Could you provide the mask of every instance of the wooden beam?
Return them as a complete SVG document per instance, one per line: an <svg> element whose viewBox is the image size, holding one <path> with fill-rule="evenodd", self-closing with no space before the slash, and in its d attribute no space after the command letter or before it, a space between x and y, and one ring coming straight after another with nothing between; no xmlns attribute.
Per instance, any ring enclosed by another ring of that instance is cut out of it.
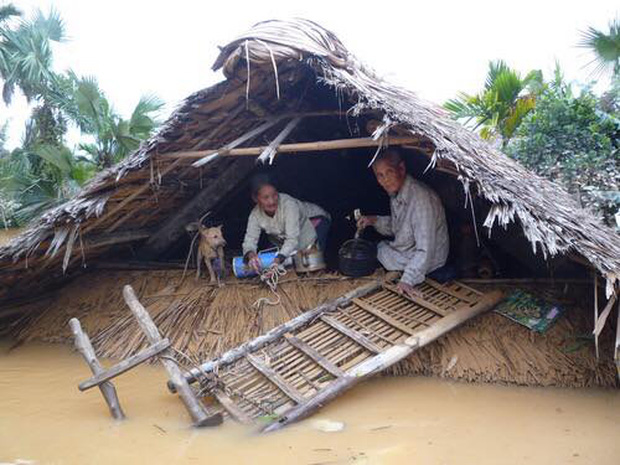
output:
<svg viewBox="0 0 620 465"><path fill-rule="evenodd" d="M111 234L103 234L85 238L83 241L83 245L85 249L114 245L146 239L152 234L147 230L131 230L129 231L124 231ZM74 250L80 250L77 245Z"/></svg>
<svg viewBox="0 0 620 465"><path fill-rule="evenodd" d="M218 202L232 191L237 188L240 181L250 174L254 167L252 163L245 162L241 160L233 160L231 164L227 165L219 176L211 182L192 199L184 205L172 216L165 221L158 231L151 235L149 239L138 251L138 258L151 260L157 258L186 233L185 226L201 217L205 213L216 206Z"/></svg>
<svg viewBox="0 0 620 465"><path fill-rule="evenodd" d="M248 424L252 423L252 418L243 411L225 392L220 389L215 388L212 392L215 397L220 404L229 414L234 420L240 423L244 424Z"/></svg>
<svg viewBox="0 0 620 465"><path fill-rule="evenodd" d="M170 380L176 387L177 391L194 422L194 426L208 426L220 424L222 420L221 414L209 416L201 403L185 379L174 357L174 354L171 349L167 349L163 352L165 356L159 359L168 373ZM123 296L130 309L147 339L151 344L155 344L162 340L162 338L157 327L146 310L139 301L133 289L129 284L123 287Z"/></svg>
<svg viewBox="0 0 620 465"><path fill-rule="evenodd" d="M95 375L84 382L80 383L78 387L80 391L84 391L99 385L116 377L128 371L160 353L170 347L170 341L166 338L149 347L143 351L128 358L108 369Z"/></svg>
<svg viewBox="0 0 620 465"><path fill-rule="evenodd" d="M74 336L75 347L81 354L89 366L94 375L98 375L105 372L96 355L94 349L87 334L82 330L80 322L77 318L72 318L69 322L70 327ZM99 384L99 388L109 408L111 414L115 419L120 420L124 419L125 415L120 405L114 385L110 381Z"/></svg>
<svg viewBox="0 0 620 465"><path fill-rule="evenodd" d="M263 363L262 361L252 354L247 354L245 357L248 362L258 371L271 382L288 397L296 403L300 404L304 403L305 399L303 395L297 391L294 387L290 385L277 373L272 369Z"/></svg>
<svg viewBox="0 0 620 465"><path fill-rule="evenodd" d="M414 143L420 138L412 137L407 137L393 136L386 139L379 140L375 140L371 138L352 138L323 141L283 144L278 147L278 153L283 154L288 153L325 151L352 148L363 148L376 147L384 144L388 146L402 145ZM177 152L171 152L158 155L158 159L201 159L218 153L222 156L259 156L269 146L258 146L254 147L234 148L222 153L218 150L181 151Z"/></svg>
<svg viewBox="0 0 620 465"><path fill-rule="evenodd" d="M375 353L381 352L381 348L375 345L371 340L337 320L327 315L320 316L321 321L322 321L343 334L357 343L369 351Z"/></svg>
<svg viewBox="0 0 620 465"><path fill-rule="evenodd" d="M344 376L344 372L332 362L323 356L315 349L299 338L296 337L291 334L285 334L284 336L287 342L297 349L301 351L329 373L336 377Z"/></svg>

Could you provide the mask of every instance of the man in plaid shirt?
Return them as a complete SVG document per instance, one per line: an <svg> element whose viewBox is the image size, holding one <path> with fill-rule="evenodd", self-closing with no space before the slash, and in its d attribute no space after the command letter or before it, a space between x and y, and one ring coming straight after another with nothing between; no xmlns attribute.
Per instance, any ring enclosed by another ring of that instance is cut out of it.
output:
<svg viewBox="0 0 620 465"><path fill-rule="evenodd" d="M392 241L383 240L378 245L378 260L389 271L404 271L398 286L400 291L413 295L420 294L412 287L424 281L426 275L446 264L449 250L449 242L448 231L444 208L438 195L429 187L407 175L404 161L396 150L390 149L382 153L373 165L373 170L378 182L390 196L391 216L362 216L358 221L358 227L373 226L380 234L394 237Z"/></svg>

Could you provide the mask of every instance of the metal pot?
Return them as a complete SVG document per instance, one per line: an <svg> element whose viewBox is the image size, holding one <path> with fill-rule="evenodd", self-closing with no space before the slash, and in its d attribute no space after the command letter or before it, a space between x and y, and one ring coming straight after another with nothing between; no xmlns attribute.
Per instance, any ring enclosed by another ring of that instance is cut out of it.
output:
<svg viewBox="0 0 620 465"><path fill-rule="evenodd" d="M375 270L377 266L377 252L375 244L366 240L357 238L348 241L343 244L339 251L339 266L340 272L347 276L356 277L366 276L372 274Z"/></svg>
<svg viewBox="0 0 620 465"><path fill-rule="evenodd" d="M314 247L310 249L299 251L293 256L293 261L296 272L309 272L321 270L326 268L323 252L318 247Z"/></svg>

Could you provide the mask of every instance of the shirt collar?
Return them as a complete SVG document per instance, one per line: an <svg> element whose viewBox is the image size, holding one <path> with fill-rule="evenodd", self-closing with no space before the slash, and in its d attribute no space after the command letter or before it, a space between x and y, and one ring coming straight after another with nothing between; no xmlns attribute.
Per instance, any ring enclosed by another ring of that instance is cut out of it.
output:
<svg viewBox="0 0 620 465"><path fill-rule="evenodd" d="M403 184L397 194L392 198L396 203L401 204L406 203L410 200L411 192L410 186L411 182L411 176L407 175Z"/></svg>

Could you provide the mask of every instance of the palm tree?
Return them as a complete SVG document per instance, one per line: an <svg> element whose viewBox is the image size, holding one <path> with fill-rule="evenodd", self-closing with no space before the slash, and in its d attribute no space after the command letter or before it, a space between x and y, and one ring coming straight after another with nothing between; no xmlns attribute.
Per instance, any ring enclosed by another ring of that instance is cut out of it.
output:
<svg viewBox="0 0 620 465"><path fill-rule="evenodd" d="M2 92L4 101L8 105L11 101L16 88L20 88L28 100L43 98L46 94L47 88L54 83L56 76L52 70L53 55L50 42L61 42L65 40L65 31L64 24L59 14L54 9L46 16L38 9L31 19L21 20L17 28L0 27L0 76L4 82ZM15 16L15 8L8 4L3 10L5 15Z"/></svg>
<svg viewBox="0 0 620 465"><path fill-rule="evenodd" d="M503 61L490 61L488 73L483 91L474 96L461 91L456 98L448 100L443 106L450 111L455 119L463 119L465 124L471 126L476 129L480 128L480 136L486 139L501 137L502 147L506 145L525 116L534 109L536 96L543 88L542 72L535 70L530 72L525 78L521 78L519 73L511 68Z"/></svg>
<svg viewBox="0 0 620 465"><path fill-rule="evenodd" d="M594 54L594 58L588 65L595 65L593 74L598 75L605 73L609 73L616 77L620 76L620 21L617 17L609 23L609 32L606 33L591 27L581 33L582 38L577 46L588 49Z"/></svg>
<svg viewBox="0 0 620 465"><path fill-rule="evenodd" d="M71 114L83 133L89 134L94 137L94 142L80 144L80 149L89 154L100 168L108 168L138 148L142 140L147 139L158 124L155 114L165 105L160 99L153 95L142 96L128 120L122 118L114 110L94 77L87 77L79 78L70 72L69 76L73 83L72 99L69 100L71 108L66 108L67 112Z"/></svg>

